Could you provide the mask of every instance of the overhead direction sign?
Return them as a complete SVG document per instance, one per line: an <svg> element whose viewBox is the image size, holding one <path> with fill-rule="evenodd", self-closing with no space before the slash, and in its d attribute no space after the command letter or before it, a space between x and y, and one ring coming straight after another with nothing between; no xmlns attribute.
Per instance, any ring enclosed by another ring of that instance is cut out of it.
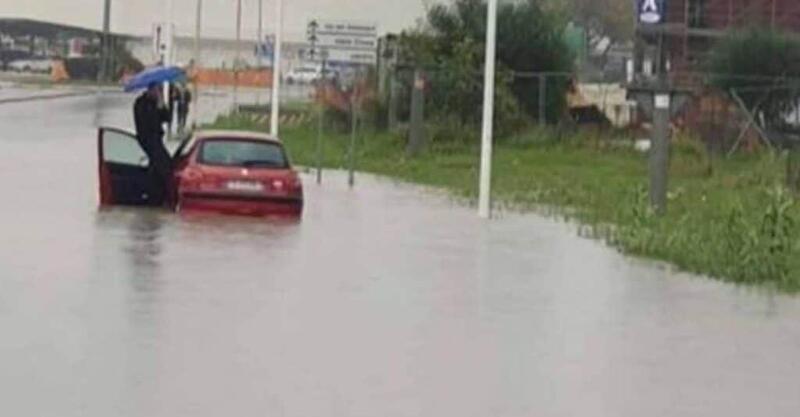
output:
<svg viewBox="0 0 800 417"><path fill-rule="evenodd" d="M378 37L377 25L372 23L339 21L312 20L308 26L308 40L313 45L308 55L317 60L324 59L344 63L372 65L376 63L377 59Z"/></svg>
<svg viewBox="0 0 800 417"><path fill-rule="evenodd" d="M377 58L375 51L358 51L338 49L320 48L310 49L306 51L306 56L313 61L321 61L323 60L331 62L367 65L375 65Z"/></svg>

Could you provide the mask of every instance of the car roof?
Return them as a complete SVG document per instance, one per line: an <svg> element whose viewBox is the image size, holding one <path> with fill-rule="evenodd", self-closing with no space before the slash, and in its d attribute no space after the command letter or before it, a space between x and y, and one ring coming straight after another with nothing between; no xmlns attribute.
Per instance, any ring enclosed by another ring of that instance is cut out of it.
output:
<svg viewBox="0 0 800 417"><path fill-rule="evenodd" d="M220 139L243 140L255 140L281 144L281 139L271 135L259 132L232 130L203 130L195 133L195 140L200 141L208 139Z"/></svg>

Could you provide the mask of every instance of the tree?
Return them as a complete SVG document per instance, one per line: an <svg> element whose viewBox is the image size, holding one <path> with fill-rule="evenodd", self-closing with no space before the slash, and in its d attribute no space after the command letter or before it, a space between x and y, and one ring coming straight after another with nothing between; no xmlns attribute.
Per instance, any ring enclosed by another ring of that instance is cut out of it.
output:
<svg viewBox="0 0 800 417"><path fill-rule="evenodd" d="M782 129L786 123L785 116L790 112L797 109L797 104L800 97L800 40L794 35L767 28L752 28L747 30L731 33L713 49L709 66L712 85L737 95L748 109L761 121L768 130ZM789 142L789 156L787 160L787 184L796 194L800 192L800 149L793 143Z"/></svg>
<svg viewBox="0 0 800 417"><path fill-rule="evenodd" d="M434 4L428 10L427 19L421 28L407 32L403 35L407 61L429 69L433 91L434 108L457 113L462 120L478 120L481 107L487 7L485 0L454 0L449 4ZM538 113L538 79L533 73L547 72L572 73L574 59L564 40L565 21L558 14L545 9L543 0L524 0L501 3L498 9L497 55L498 65L497 95L499 116L518 108L531 116ZM565 95L570 77L562 76L548 83L547 115L550 121L560 118L565 105Z"/></svg>
<svg viewBox="0 0 800 417"><path fill-rule="evenodd" d="M583 27L587 33L589 48L594 51L601 49L601 45L606 45L601 54L605 55L613 45L623 44L633 39L635 26L634 22L635 10L634 3L629 0L553 0L555 4L561 5L561 12Z"/></svg>
<svg viewBox="0 0 800 417"><path fill-rule="evenodd" d="M729 33L712 51L709 67L711 84L727 92L736 91L749 110L763 116L767 128L780 127L784 122L784 114L796 108L800 88L800 41L796 36L771 29L759 28L752 28L742 31Z"/></svg>

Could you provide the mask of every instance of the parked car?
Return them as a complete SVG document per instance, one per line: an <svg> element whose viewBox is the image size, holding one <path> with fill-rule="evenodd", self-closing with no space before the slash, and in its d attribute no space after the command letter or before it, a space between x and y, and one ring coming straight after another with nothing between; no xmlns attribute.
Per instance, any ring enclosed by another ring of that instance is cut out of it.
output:
<svg viewBox="0 0 800 417"><path fill-rule="evenodd" d="M185 139L173 154L174 177L169 191L173 197L174 209L181 212L197 211L259 216L301 216L304 202L302 182L297 172L293 169L285 149L278 138L258 133L230 131L207 131L193 134ZM133 133L113 128L99 128L98 140L100 199L101 206L125 205L130 206L143 206L152 205L150 199L153 188L146 154L142 151Z"/></svg>
<svg viewBox="0 0 800 417"><path fill-rule="evenodd" d="M8 65L8 69L15 72L38 73L47 73L51 71L52 67L52 62L50 59L42 58L32 58L30 59L24 59L12 61Z"/></svg>
<svg viewBox="0 0 800 417"><path fill-rule="evenodd" d="M0 48L0 69L4 70L4 71L9 69L9 64L14 61L20 60L27 59L31 56L29 52L20 50L6 49Z"/></svg>
<svg viewBox="0 0 800 417"><path fill-rule="evenodd" d="M285 81L289 84L309 84L315 82L319 77L319 69L312 67L296 67L289 71L285 76Z"/></svg>

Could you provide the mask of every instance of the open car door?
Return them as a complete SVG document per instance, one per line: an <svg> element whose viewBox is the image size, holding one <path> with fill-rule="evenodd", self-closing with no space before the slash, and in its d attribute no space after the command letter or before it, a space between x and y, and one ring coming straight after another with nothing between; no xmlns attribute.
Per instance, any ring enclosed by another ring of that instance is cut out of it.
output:
<svg viewBox="0 0 800 417"><path fill-rule="evenodd" d="M134 134L126 131L114 128L98 128L99 191L101 206L121 205L136 206L150 205L151 190L153 189L152 180L148 172L149 166L149 161L146 154L141 148Z"/></svg>

